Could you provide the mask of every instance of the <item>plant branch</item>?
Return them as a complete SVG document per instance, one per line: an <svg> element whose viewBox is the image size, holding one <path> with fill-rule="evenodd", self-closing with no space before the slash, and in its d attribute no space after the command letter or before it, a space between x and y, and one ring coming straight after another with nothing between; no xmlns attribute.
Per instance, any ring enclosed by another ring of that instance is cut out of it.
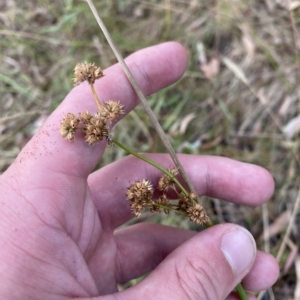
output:
<svg viewBox="0 0 300 300"><path fill-rule="evenodd" d="M130 71L124 60L111 37L111 36L102 20L97 11L92 0L86 0L96 20L107 40L114 53L123 69L127 77L138 96L144 108L157 132L159 136L162 141L180 173L188 187L191 192L197 194L187 175L174 150L171 145L171 144L158 121L157 120L153 112L147 102L146 98L137 83Z"/></svg>
<svg viewBox="0 0 300 300"><path fill-rule="evenodd" d="M172 181L174 181L185 195L186 196L187 196L188 198L189 194L186 190L174 176L169 171L150 159L138 153L127 147L115 139L113 137L113 143L114 143L118 146L124 150L128 153L133 155L142 160L155 167L171 178L172 178Z"/></svg>
<svg viewBox="0 0 300 300"><path fill-rule="evenodd" d="M98 111L101 112L102 110L102 106L95 90L93 83L89 83L89 85L91 89L93 95L97 106L98 107Z"/></svg>

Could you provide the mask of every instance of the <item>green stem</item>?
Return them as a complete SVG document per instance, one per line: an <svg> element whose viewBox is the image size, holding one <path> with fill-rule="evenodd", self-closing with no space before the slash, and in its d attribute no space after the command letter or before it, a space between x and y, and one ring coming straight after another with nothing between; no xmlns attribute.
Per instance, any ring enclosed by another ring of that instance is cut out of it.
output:
<svg viewBox="0 0 300 300"><path fill-rule="evenodd" d="M188 198L189 194L187 191L173 175L167 170L155 162L148 158L132 150L113 138L112 142L127 152L146 162L155 167L171 178L178 186L185 195L186 197L187 195Z"/></svg>
<svg viewBox="0 0 300 300"><path fill-rule="evenodd" d="M240 298L240 300L248 300L248 297L241 283L240 283L236 286L236 290Z"/></svg>
<svg viewBox="0 0 300 300"><path fill-rule="evenodd" d="M160 208L167 210L172 211L179 214L184 215L185 215L186 217L187 213L181 210L177 210L169 206L166 206L158 203L154 203L153 205Z"/></svg>

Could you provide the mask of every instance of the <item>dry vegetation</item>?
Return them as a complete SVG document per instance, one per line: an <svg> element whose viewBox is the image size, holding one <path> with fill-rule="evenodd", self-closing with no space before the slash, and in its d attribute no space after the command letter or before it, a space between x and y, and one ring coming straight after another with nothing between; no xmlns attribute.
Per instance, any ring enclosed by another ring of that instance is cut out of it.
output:
<svg viewBox="0 0 300 300"><path fill-rule="evenodd" d="M255 208L247 208L223 202L217 199L205 199L214 222L236 222L248 228L256 238L259 248L268 250L276 256L284 240L286 245L281 251L280 264L282 268L281 276L273 289L276 299L293 299L298 277L295 266L300 264L298 253L299 229L299 217L296 217L290 231L285 235L296 201L300 201L299 191L300 157L299 151L300 109L300 91L298 85L300 77L300 1L276 0L218 0L214 1L202 0L150 0L146 1L122 0L115 1L103 0L96 3L98 9L121 52L125 56L140 48L170 40L176 40L184 45L189 55L189 67L183 78L176 84L150 97L149 102L178 152L200 154L220 155L260 165L271 171L276 183L276 191L267 206ZM84 1L6 0L0 3L0 91L0 171L4 171L46 118L61 101L72 87L72 70L76 63L84 60L95 62L104 68L117 62ZM119 140L140 151L164 151L143 109L139 107L122 121L122 125L116 127L115 134ZM184 227L190 226L187 222L171 216L156 218L145 216L138 221L146 219ZM121 150L114 146L108 150L100 166L125 155ZM263 299L273 299L266 294Z"/></svg>

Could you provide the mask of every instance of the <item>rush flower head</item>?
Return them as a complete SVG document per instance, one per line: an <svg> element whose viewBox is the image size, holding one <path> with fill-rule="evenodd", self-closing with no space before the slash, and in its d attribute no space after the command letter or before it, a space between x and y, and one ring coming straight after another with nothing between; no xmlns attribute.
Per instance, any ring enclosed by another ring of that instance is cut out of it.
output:
<svg viewBox="0 0 300 300"><path fill-rule="evenodd" d="M95 80L100 78L104 76L102 70L93 63L93 64L85 62L84 63L80 63L75 66L74 71L74 76L73 83L74 81L74 86L77 85L86 80L91 84L92 84L96 81Z"/></svg>
<svg viewBox="0 0 300 300"><path fill-rule="evenodd" d="M129 186L127 189L126 194L126 198L131 201L140 201L142 200L148 202L146 201L151 201L151 199L153 192L153 188L152 183L148 180L144 179L141 181L137 181Z"/></svg>
<svg viewBox="0 0 300 300"><path fill-rule="evenodd" d="M178 206L177 204L178 208L176 209L183 211L187 211L189 207L189 204L188 203L181 200L179 200L178 202Z"/></svg>
<svg viewBox="0 0 300 300"><path fill-rule="evenodd" d="M144 207L144 205L142 201L138 201L131 203L131 209L134 214L137 218L140 216L142 211Z"/></svg>
<svg viewBox="0 0 300 300"><path fill-rule="evenodd" d="M206 223L209 222L209 218L206 213L202 205L198 203L194 205L189 207L187 210L188 216L191 222L192 222L198 225L201 225Z"/></svg>
<svg viewBox="0 0 300 300"><path fill-rule="evenodd" d="M168 190L174 182L173 179L178 173L178 172L177 168L170 168L168 171L171 173L172 177L169 176L165 174L163 174L159 180L158 185L159 190L164 191L168 191Z"/></svg>
<svg viewBox="0 0 300 300"><path fill-rule="evenodd" d="M179 197L180 201L185 202L183 203L188 203L190 199L188 195L187 197L183 192L180 192Z"/></svg>
<svg viewBox="0 0 300 300"><path fill-rule="evenodd" d="M150 181L145 179L141 180L143 181L137 181L129 186L127 189L126 194L126 198L131 201L130 207L136 217L139 217L141 213L143 208L149 206L149 204L152 201L153 187Z"/></svg>
<svg viewBox="0 0 300 300"><path fill-rule="evenodd" d="M178 210L187 211L188 207L189 209L190 203L189 203L190 201L190 197L185 195L183 192L180 192L179 197L178 206Z"/></svg>
<svg viewBox="0 0 300 300"><path fill-rule="evenodd" d="M119 103L121 102L113 100L109 100L108 102L104 103L103 108L103 114L105 114L109 120L110 119L111 121L115 120L119 115L126 113L124 111L124 106Z"/></svg>
<svg viewBox="0 0 300 300"><path fill-rule="evenodd" d="M73 141L75 137L75 133L78 127L80 121L74 114L70 113L68 113L66 117L61 121L60 128L60 132L61 136L67 140L72 141Z"/></svg>
<svg viewBox="0 0 300 300"><path fill-rule="evenodd" d="M92 115L90 113L86 112L81 112L79 116L79 119L83 122L81 123L87 124L89 123L91 118L92 118Z"/></svg>
<svg viewBox="0 0 300 300"><path fill-rule="evenodd" d="M96 115L90 118L89 122L85 124L85 129L84 127L85 133L85 139L88 144L92 145L99 141L103 140L104 137L108 137L109 135L109 131L106 125L106 119L102 117L98 112Z"/></svg>

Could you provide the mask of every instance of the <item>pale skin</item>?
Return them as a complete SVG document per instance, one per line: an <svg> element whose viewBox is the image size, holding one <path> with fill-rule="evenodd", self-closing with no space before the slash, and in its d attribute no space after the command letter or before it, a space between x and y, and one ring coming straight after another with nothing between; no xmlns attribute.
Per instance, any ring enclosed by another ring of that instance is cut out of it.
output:
<svg viewBox="0 0 300 300"><path fill-rule="evenodd" d="M60 120L69 112L76 113L83 111L96 112L97 108L87 83L82 83L71 91L64 101L51 115L40 130L24 148L15 161L0 178L0 299L103 299L107 300L124 299L238 299L231 291L244 277L243 284L248 291L258 291L270 287L277 279L278 267L273 257L262 252L253 250L253 259L241 274L236 274L220 251L220 236L238 226L231 224L218 225L199 233L165 226L146 223L120 229L116 229L133 217L124 195L127 186L138 179L147 178L155 182L160 176L159 171L131 156L115 162L95 172L91 173L105 150L106 142L91 146L85 143L82 134L78 134L74 143L63 140L59 134ZM274 185L271 175L260 167L220 157L179 155L179 157L199 195L207 195L242 205L254 206L263 204L272 196ZM143 92L149 95L177 81L186 70L187 58L185 50L178 43L167 43L136 52L126 60ZM128 114L139 101L118 64L104 70L105 77L95 82L95 88L100 99L106 101L110 99L119 100ZM117 284L141 276L149 271L153 271L144 281L132 288L118 293ZM168 168L173 165L169 156L160 154L150 154L151 158Z"/></svg>

